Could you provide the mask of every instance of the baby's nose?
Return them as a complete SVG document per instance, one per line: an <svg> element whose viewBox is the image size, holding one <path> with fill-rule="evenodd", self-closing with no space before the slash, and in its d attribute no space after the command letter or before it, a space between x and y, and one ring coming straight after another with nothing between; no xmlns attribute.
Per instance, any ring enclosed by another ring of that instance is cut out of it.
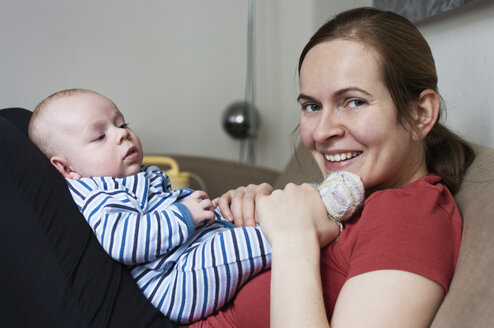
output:
<svg viewBox="0 0 494 328"><path fill-rule="evenodd" d="M117 135L117 141L119 144L126 140L129 136L130 134L128 130L129 129L122 128L118 128Z"/></svg>

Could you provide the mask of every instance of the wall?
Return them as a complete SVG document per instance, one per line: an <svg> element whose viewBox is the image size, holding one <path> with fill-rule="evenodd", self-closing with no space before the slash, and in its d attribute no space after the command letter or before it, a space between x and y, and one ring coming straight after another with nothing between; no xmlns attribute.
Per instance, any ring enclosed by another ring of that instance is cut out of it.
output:
<svg viewBox="0 0 494 328"><path fill-rule="evenodd" d="M146 153L169 153L194 154L234 160L239 158L239 142L230 138L221 128L221 119L224 109L233 102L244 98L246 70L246 48L248 1L244 0L119 1L35 0L0 0L0 107L17 106L33 109L45 96L62 89L76 87L93 89L113 99L142 140ZM257 165L278 169L283 168L290 155L289 134L296 125L298 114L295 72L297 56L312 30L311 2L292 0L257 1L256 43L257 65L257 105L261 113L261 125L257 145Z"/></svg>
<svg viewBox="0 0 494 328"><path fill-rule="evenodd" d="M446 124L458 133L471 141L494 148L494 105L489 102L494 92L494 1L488 0L477 0L477 1L459 8L423 21L417 24L419 28L431 46L436 62L439 79L439 88L447 106L447 113Z"/></svg>
<svg viewBox="0 0 494 328"><path fill-rule="evenodd" d="M84 87L97 90L113 99L125 114L133 129L139 134L148 153L167 153L194 154L234 160L239 158L239 142L228 137L221 127L221 114L229 104L244 97L246 66L247 0L120 1L116 2L93 0L84 1L68 0L0 0L0 107L21 106L32 109L42 98L55 91L70 87ZM297 65L299 53L314 31L324 22L339 11L359 6L371 5L371 0L334 1L320 0L257 0L256 21L256 97L261 119L256 156L258 165L281 170L291 155L290 134L297 125L300 110L296 100L298 92ZM478 143L494 146L492 131L494 112L486 99L493 90L493 64L492 55L494 43L493 0L478 0L473 4L420 23L419 27L432 45L440 76L440 87L449 107L448 125Z"/></svg>
<svg viewBox="0 0 494 328"><path fill-rule="evenodd" d="M337 0L333 1L321 0L314 0L313 16L314 18L313 20L314 32L323 24L340 12L354 8L361 7L368 7L372 6L373 0Z"/></svg>
<svg viewBox="0 0 494 328"><path fill-rule="evenodd" d="M154 1L123 1L29 0L21 1L0 0L0 107L21 106L32 109L46 96L61 89L79 87L94 89L112 98L124 113L132 128L139 134L148 153L185 153L237 159L238 143L228 137L221 128L221 115L228 104L244 97L246 58L247 1L214 0Z"/></svg>
<svg viewBox="0 0 494 328"><path fill-rule="evenodd" d="M257 103L262 111L262 121L257 146L259 163L264 162L266 166L278 169L283 169L293 152L296 141L291 142L292 131L297 127L300 114L300 108L296 100L298 93L297 67L299 54L313 32L313 14L311 1L288 0L275 0L263 1L258 0L258 26L257 30L258 40L257 67L258 95Z"/></svg>

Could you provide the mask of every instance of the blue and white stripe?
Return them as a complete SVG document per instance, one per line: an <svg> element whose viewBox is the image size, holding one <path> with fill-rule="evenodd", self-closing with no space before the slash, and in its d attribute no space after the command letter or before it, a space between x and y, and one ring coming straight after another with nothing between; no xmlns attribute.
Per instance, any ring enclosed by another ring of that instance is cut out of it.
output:
<svg viewBox="0 0 494 328"><path fill-rule="evenodd" d="M172 320L181 323L189 323L214 313L229 301L243 284L254 275L271 266L270 245L257 227L237 227L225 220L217 209L215 222L195 228L187 208L179 202L193 193L190 189L171 190L169 178L155 167L149 167L146 171L124 178L99 177L76 180L67 180L72 196L105 250L116 260L132 267L131 273L146 297L166 316Z"/></svg>

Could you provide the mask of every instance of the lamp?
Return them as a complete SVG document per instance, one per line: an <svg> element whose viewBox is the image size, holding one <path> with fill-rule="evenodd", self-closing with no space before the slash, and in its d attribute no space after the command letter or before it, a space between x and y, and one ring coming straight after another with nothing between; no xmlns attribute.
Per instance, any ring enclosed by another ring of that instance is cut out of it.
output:
<svg viewBox="0 0 494 328"><path fill-rule="evenodd" d="M246 141L248 145L247 152L247 163L255 165L255 141L260 122L259 116L255 106L255 79L254 42L254 24L255 0L249 0L248 20L247 65L245 96L245 101L237 101L228 106L224 112L222 120L224 128L229 135L236 139L240 139L241 146L240 149L240 161L242 161Z"/></svg>
<svg viewBox="0 0 494 328"><path fill-rule="evenodd" d="M232 137L236 139L246 139L250 137L255 137L257 130L259 126L259 116L256 108L252 108L255 113L255 117L252 119L257 121L253 122L251 119L251 107L249 102L243 101L237 101L228 106L224 112L222 121L223 123L223 127L228 134Z"/></svg>

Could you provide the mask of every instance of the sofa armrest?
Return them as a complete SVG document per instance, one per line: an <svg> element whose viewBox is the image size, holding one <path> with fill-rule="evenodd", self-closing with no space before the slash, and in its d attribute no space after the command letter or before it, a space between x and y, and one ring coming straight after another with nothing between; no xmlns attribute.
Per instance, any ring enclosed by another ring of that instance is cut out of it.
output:
<svg viewBox="0 0 494 328"><path fill-rule="evenodd" d="M493 283L494 269L494 204L493 200L494 186L494 149L472 144L477 157L467 171L459 191L455 197L459 208L462 214L464 223L463 232L459 255L455 273L451 283L449 293L436 315L431 327L435 328L476 327L494 327L494 287Z"/></svg>
<svg viewBox="0 0 494 328"><path fill-rule="evenodd" d="M221 196L225 191L250 184L259 184L265 182L273 185L280 173L277 171L227 160L198 156L170 154L164 155L173 158L179 166L180 171L190 172L190 187L193 189L205 189L211 199ZM157 165L164 169L168 169L168 167Z"/></svg>

